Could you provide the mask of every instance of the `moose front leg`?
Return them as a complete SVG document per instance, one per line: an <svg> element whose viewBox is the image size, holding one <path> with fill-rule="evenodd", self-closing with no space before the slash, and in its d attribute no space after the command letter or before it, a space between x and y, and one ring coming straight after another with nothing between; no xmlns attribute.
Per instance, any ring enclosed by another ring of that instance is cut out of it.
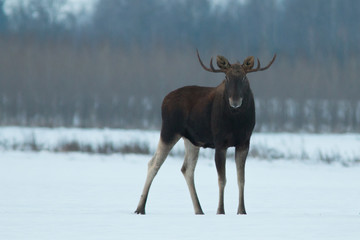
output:
<svg viewBox="0 0 360 240"><path fill-rule="evenodd" d="M226 149L216 149L215 154L215 161L218 175L219 195L219 202L217 212L217 214L225 214L224 207L224 190L226 183L226 171L225 167L226 163Z"/></svg>
<svg viewBox="0 0 360 240"><path fill-rule="evenodd" d="M239 191L239 202L237 214L246 214L245 206L244 201L244 195L245 175L245 164L249 149L249 144L244 145L246 146L236 147L235 158L237 172L237 176Z"/></svg>

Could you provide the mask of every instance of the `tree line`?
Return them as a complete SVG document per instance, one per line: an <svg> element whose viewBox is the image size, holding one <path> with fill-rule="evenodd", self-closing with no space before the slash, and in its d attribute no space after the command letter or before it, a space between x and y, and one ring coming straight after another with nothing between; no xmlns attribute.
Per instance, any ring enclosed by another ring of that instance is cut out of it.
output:
<svg viewBox="0 0 360 240"><path fill-rule="evenodd" d="M21 4L7 14L3 9L4 1L0 1L0 97L0 125L68 126L91 127L154 128L160 127L160 107L162 99L170 90L186 85L216 86L223 80L223 75L204 72L197 61L196 48L207 63L213 55L224 55L231 61L241 61L249 55L257 57L265 65L275 52L279 56L270 70L248 76L256 99L257 111L257 131L292 131L329 132L360 131L360 86L359 82L360 64L360 33L357 29L359 20L360 1L321 0L317 1L305 0L263 0L243 1L229 0L220 5L207 0L192 1L188 0L178 1L104 0L97 1L91 13L75 13L61 11L67 1L39 0L29 0L27 4Z"/></svg>

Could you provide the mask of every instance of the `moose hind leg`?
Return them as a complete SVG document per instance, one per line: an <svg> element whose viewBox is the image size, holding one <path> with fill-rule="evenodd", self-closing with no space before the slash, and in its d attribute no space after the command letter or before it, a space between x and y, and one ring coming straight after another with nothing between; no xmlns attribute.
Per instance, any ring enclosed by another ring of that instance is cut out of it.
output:
<svg viewBox="0 0 360 240"><path fill-rule="evenodd" d="M150 187L154 178L168 155L173 146L174 146L179 139L179 137L176 137L173 142L167 143L166 143L160 138L157 149L154 155L148 164L148 170L146 179L142 194L136 210L135 209L135 213L140 214L145 214L145 207Z"/></svg>
<svg viewBox="0 0 360 240"><path fill-rule="evenodd" d="M194 173L198 158L199 151L199 147L197 147L191 143L188 139L184 138L185 152L185 157L183 165L181 169L182 172L184 176L189 189L195 213L196 214L204 214L201 207L197 194L195 187L194 178Z"/></svg>

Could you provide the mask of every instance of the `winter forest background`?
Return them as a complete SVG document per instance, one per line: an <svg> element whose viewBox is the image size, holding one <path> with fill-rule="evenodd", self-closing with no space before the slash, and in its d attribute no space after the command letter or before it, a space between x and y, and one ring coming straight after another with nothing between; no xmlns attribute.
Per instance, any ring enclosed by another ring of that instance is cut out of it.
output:
<svg viewBox="0 0 360 240"><path fill-rule="evenodd" d="M106 0L88 1L89 5L74 10L68 0L0 0L0 125L39 126L147 128L156 129L160 128L160 107L163 97L170 91L185 85L217 86L222 80L223 75L204 72L195 56L197 47L204 62L208 63L212 56L224 55L231 61L241 61L249 55L257 56L263 64L267 64L275 52L279 57L268 71L248 75L258 106L256 131L360 132L360 30L360 0L227 0L221 1L199 0L154 0L150 1L134 0Z"/></svg>

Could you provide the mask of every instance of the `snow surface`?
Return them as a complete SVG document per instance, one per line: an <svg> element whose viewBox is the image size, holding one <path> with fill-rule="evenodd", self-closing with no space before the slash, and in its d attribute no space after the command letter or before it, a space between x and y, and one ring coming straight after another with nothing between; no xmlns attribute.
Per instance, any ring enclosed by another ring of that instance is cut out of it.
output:
<svg viewBox="0 0 360 240"><path fill-rule="evenodd" d="M236 216L237 204L237 191L234 161L227 161L227 184L225 194L225 216L216 215L218 193L216 170L212 159L200 157L196 171L195 180L199 196L205 216L194 215L191 201L185 181L180 171L183 159L179 157L169 157L160 170L152 185L146 210L148 214L143 216L134 214L142 189L150 156L142 155L125 155L119 154L107 155L68 153L0 151L0 239L37 239L168 239L301 239L360 239L360 166L355 166L347 168L337 164L328 165L321 163L279 160L275 161L261 161L251 158L247 160L246 175L245 202L248 216Z"/></svg>

